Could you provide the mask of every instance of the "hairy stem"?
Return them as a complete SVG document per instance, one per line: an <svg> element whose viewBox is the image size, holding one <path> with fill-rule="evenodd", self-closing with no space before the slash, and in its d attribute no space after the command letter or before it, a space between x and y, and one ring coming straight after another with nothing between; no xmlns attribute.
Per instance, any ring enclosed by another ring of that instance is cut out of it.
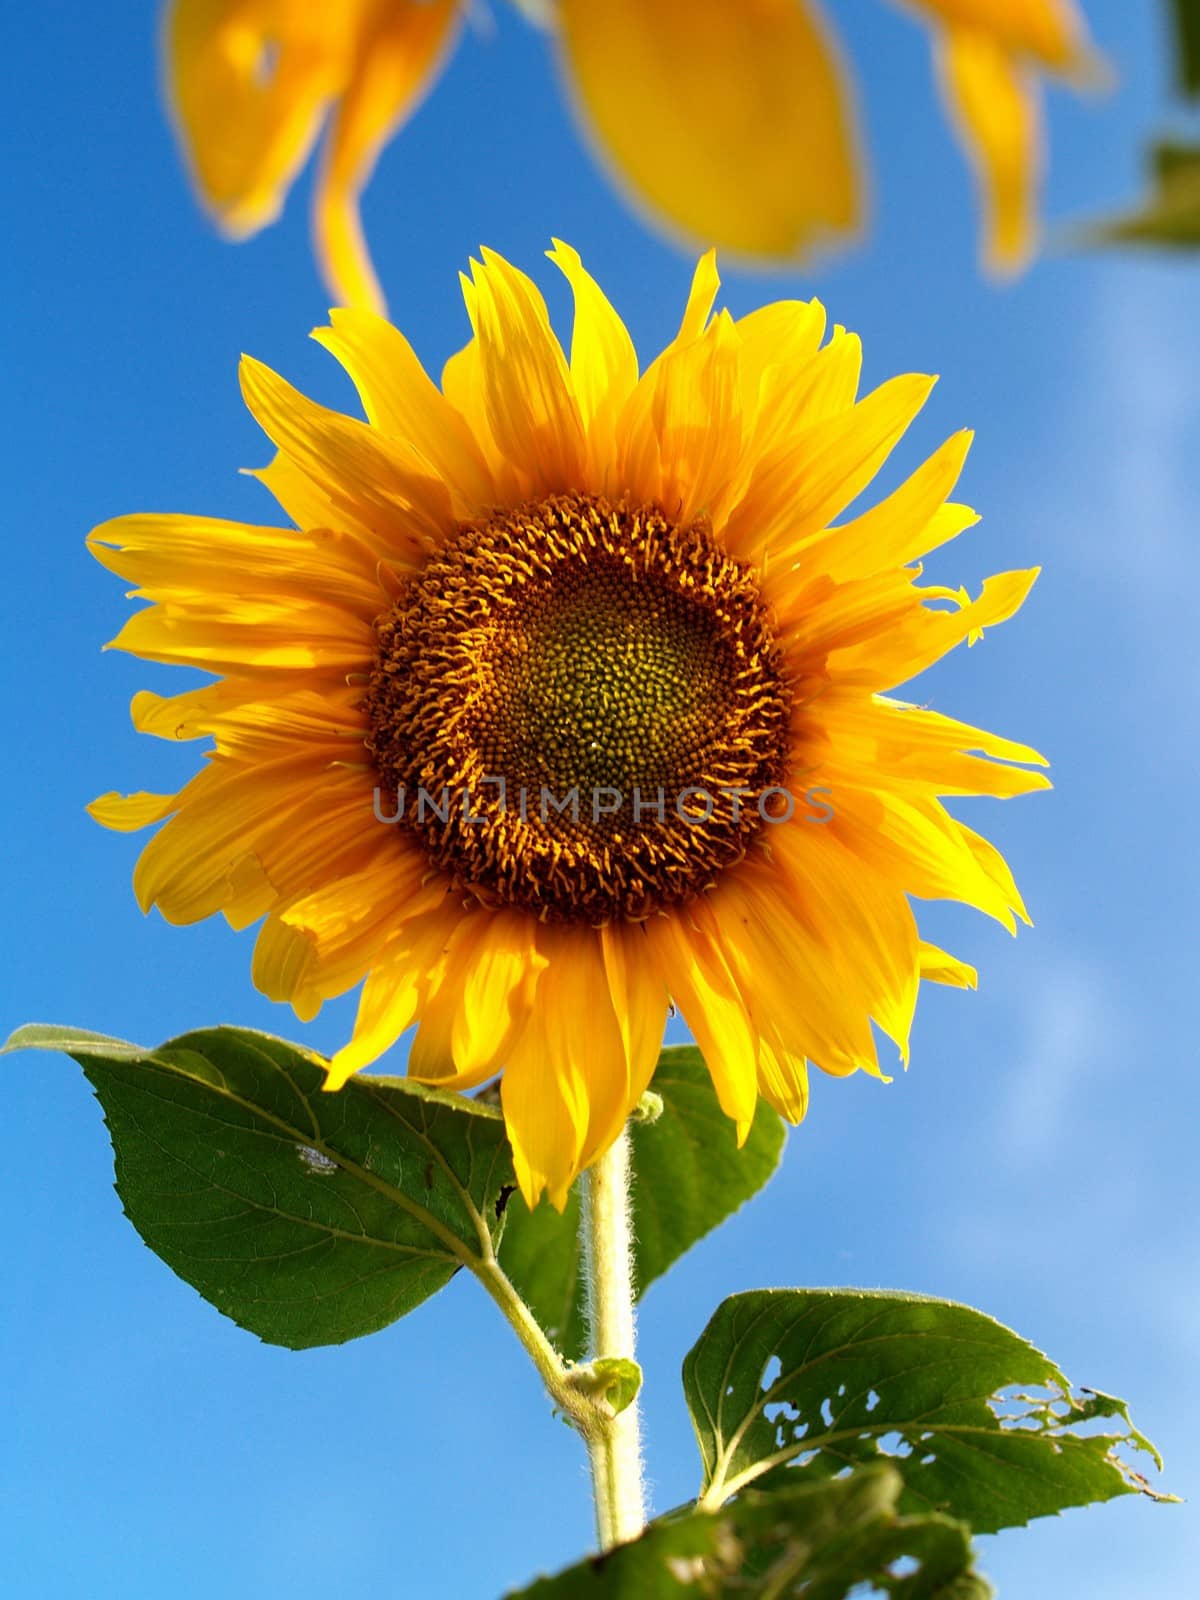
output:
<svg viewBox="0 0 1200 1600"><path fill-rule="evenodd" d="M630 1156L628 1131L624 1129L615 1144L586 1172L582 1226L593 1360L616 1358L635 1360L635 1328L632 1268L632 1234L629 1187ZM645 1524L645 1503L638 1403L636 1399L616 1416L607 1417L588 1439L599 1542L603 1551L639 1536Z"/></svg>
<svg viewBox="0 0 1200 1600"><path fill-rule="evenodd" d="M555 1407L572 1422L588 1441L603 1423L592 1401L569 1381L568 1369L494 1256L471 1263L471 1269L509 1322L538 1372Z"/></svg>

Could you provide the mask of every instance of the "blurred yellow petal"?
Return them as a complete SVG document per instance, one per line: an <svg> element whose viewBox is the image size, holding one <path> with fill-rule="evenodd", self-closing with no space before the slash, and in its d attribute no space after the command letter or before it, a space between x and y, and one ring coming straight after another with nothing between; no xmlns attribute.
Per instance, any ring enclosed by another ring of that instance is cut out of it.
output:
<svg viewBox="0 0 1200 1600"><path fill-rule="evenodd" d="M277 216L287 190L312 148L325 104L340 87L344 69L336 31L323 7L280 4L278 0L179 0L168 10L164 41L168 91L189 165L202 196L223 227L236 236L254 232Z"/></svg>
<svg viewBox="0 0 1200 1600"><path fill-rule="evenodd" d="M1078 64L1087 54L1086 28L1074 0L901 0L901 4L953 29L988 34L995 44L1010 52L1030 56L1046 67L1062 70Z"/></svg>
<svg viewBox="0 0 1200 1600"><path fill-rule="evenodd" d="M1083 17L1074 0L897 0L901 7L935 26L935 52L944 101L977 176L984 214L984 261L996 275L1011 275L1023 269L1035 251L1037 239L1037 203L1044 159L1039 73L1069 76L1077 85L1102 82L1106 73L1091 45Z"/></svg>
<svg viewBox="0 0 1200 1600"><path fill-rule="evenodd" d="M253 233L277 217L291 183L306 162L327 112L335 109L315 198L315 231L318 254L330 289L342 301L382 310L383 299L361 232L357 200L383 144L417 105L446 54L462 11L461 0L342 0L326 6L307 0L175 0L167 15L164 41L167 90L188 164L201 195L221 225L235 237Z"/></svg>
<svg viewBox="0 0 1200 1600"><path fill-rule="evenodd" d="M843 74L825 27L810 0L573 0L560 0L558 11L565 69L585 118L605 155L644 205L675 232L746 255L785 258L855 227L861 213L850 107Z"/></svg>
<svg viewBox="0 0 1200 1600"><path fill-rule="evenodd" d="M334 118L314 200L314 224L318 254L327 283L343 303L383 311L386 305L362 232L358 199L383 145L413 110L432 82L451 42L460 14L460 0L389 0L368 8L368 21L356 43L348 84Z"/></svg>
<svg viewBox="0 0 1200 1600"><path fill-rule="evenodd" d="M984 213L984 254L989 269L1002 276L1020 272L1035 251L1037 231L1037 204L1042 164L1040 92L1033 72L985 33L957 29L947 31L937 43L939 71L949 112L977 175Z"/></svg>

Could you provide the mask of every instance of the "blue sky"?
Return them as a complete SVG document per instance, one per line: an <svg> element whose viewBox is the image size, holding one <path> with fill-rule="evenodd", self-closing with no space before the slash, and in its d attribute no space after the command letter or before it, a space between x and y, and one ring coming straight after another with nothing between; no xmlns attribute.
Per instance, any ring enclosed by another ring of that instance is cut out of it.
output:
<svg viewBox="0 0 1200 1600"><path fill-rule="evenodd" d="M1200 1490L1193 1357L1200 1331L1195 1245L1194 977L1197 513L1200 507L1196 340L1200 271L1186 261L1056 255L1005 292L979 282L964 171L933 102L923 35L878 0L834 5L856 63L875 164L876 226L868 249L812 275L726 276L725 300L737 313L776 295L815 292L865 340L868 381L915 368L943 376L901 459L912 464L963 423L979 430L964 489L986 520L936 562L945 582L1040 562L1046 572L1021 616L926 678L921 694L940 708L1034 744L1054 759L1054 793L963 811L1009 854L1038 925L1017 940L965 912L930 907L924 927L982 969L978 996L930 990L921 1001L910 1073L895 1083L821 1080L772 1188L650 1291L641 1318L649 1469L658 1510L687 1498L699 1475L677 1373L717 1294L773 1283L889 1286L959 1297L1002 1318L1053 1355L1076 1380L1124 1395L1167 1456L1170 1488ZM31 1018L75 1023L148 1043L217 1019L263 1027L331 1049L346 1036L353 1002L334 1004L307 1030L249 985L250 940L216 922L183 931L139 914L128 884L139 841L102 833L82 811L98 791L175 786L195 756L134 735L126 707L136 688L178 686L166 672L99 652L128 612L120 585L87 558L81 541L93 522L136 508L272 519L266 493L235 471L268 456L237 395L236 356L245 348L330 404L351 399L328 357L304 337L328 304L310 263L303 183L279 226L239 249L221 244L193 207L166 129L155 78L156 5L18 7L6 24L8 246L2 256L8 545L3 667L8 756L1 833L7 901L0 1032ZM482 1600L580 1555L592 1531L583 1451L544 1405L533 1373L483 1295L461 1279L410 1319L346 1348L296 1355L263 1346L203 1303L142 1246L121 1215L99 1112L73 1063L29 1054L0 1063L10 1136L2 1165L7 1305L0 1345L8 1392L0 1515L13 1594L135 1600L354 1593ZM650 355L675 326L691 263L639 230L578 144L541 39L501 3L467 37L441 87L381 164L365 213L393 314L434 371L466 335L455 274L481 240L536 272L560 315L565 302L541 253L554 233L577 245ZM1192 1511L1125 1501L984 1541L984 1564L1005 1595L1190 1596L1200 1547ZM1158 8L1092 0L1088 13L1121 78L1107 100L1053 99L1052 216L1086 217L1134 195L1140 136L1169 117Z"/></svg>

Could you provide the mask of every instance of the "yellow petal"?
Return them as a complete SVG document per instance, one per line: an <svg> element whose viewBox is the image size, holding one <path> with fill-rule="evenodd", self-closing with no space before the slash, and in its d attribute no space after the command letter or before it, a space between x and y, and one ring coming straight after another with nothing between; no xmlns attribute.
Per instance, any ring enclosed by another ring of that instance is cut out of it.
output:
<svg viewBox="0 0 1200 1600"><path fill-rule="evenodd" d="M710 247L697 261L675 344L683 344L700 337L706 328L721 282L717 266L715 248Z"/></svg>
<svg viewBox="0 0 1200 1600"><path fill-rule="evenodd" d="M501 912L481 917L482 933L458 980L458 992L454 997L449 1038L450 1054L456 1069L471 1076L488 1075L502 1063L511 1043L527 1023L540 974L546 969L547 959L537 947L534 919L520 912ZM410 1060L410 1073L418 1074Z"/></svg>
<svg viewBox="0 0 1200 1600"><path fill-rule="evenodd" d="M857 399L862 363L862 342L839 325L827 345L813 354L785 360L782 350L774 363L763 371L759 387L756 424L748 453L751 474L761 461L794 439L801 430L847 411Z"/></svg>
<svg viewBox="0 0 1200 1600"><path fill-rule="evenodd" d="M981 859L982 841L949 815L938 800L885 792L856 790L844 776L836 781L836 814L828 828L868 865L913 897L961 901L994 918L1015 934L1017 917L1029 921L1012 879L995 861Z"/></svg>
<svg viewBox="0 0 1200 1600"><path fill-rule="evenodd" d="M341 1088L350 1077L385 1054L420 1014L424 1002L439 981L447 959L451 938L461 919L461 912L455 906L416 920L380 955L363 987L352 1038L329 1062L324 1088L331 1091Z"/></svg>
<svg viewBox="0 0 1200 1600"><path fill-rule="evenodd" d="M807 1063L804 1056L791 1053L775 1031L768 1026L761 1035L759 1043L758 1076L759 1089L764 1098L785 1120L794 1125L800 1123L806 1115L809 1102Z"/></svg>
<svg viewBox="0 0 1200 1600"><path fill-rule="evenodd" d="M948 986L975 990L978 986L978 973L974 967L952 956L933 944L922 941L919 948L920 971L922 979Z"/></svg>
<svg viewBox="0 0 1200 1600"><path fill-rule="evenodd" d="M281 599L225 609L200 605L154 605L132 615L108 646L149 660L200 667L211 672L319 672L341 679L347 673L369 670L376 644L370 620L353 616L341 607Z"/></svg>
<svg viewBox="0 0 1200 1600"><path fill-rule="evenodd" d="M338 527L358 534L370 543L374 539L369 526L359 513L352 512L344 501L337 506L296 464L285 451L279 450L266 467L255 469L242 469L244 475L255 478L264 485L294 524L301 529Z"/></svg>
<svg viewBox="0 0 1200 1600"><path fill-rule="evenodd" d="M390 835L369 818L364 830L364 813L369 805L371 774L333 765L318 771L308 783L309 803L296 809L286 829L264 827L255 849L274 891L273 903L287 922L294 922L291 908L320 889L320 885L374 871L369 881L379 902L379 916L372 922L386 935L440 905L440 899L432 892L405 896L414 874L410 863L414 853ZM371 919L376 908L370 905L361 912L364 922ZM324 994L338 993L342 989L326 988Z"/></svg>
<svg viewBox="0 0 1200 1600"><path fill-rule="evenodd" d="M311 875L317 862L321 871L336 872L339 856L363 850L362 818L369 796L359 775L328 766L326 751L301 747L283 756L244 765L216 755L179 793L174 815L145 846L134 872L134 891L144 911L156 905L167 922L188 925L220 911L236 914L249 892L261 916L291 884L298 867L302 879ZM291 857L287 872L279 868L279 856Z"/></svg>
<svg viewBox="0 0 1200 1600"><path fill-rule="evenodd" d="M587 1114L586 1086L575 1062L554 1063L547 1016L536 1010L529 1028L510 1057L501 1082L501 1098L518 1185L527 1204L534 1207L547 1190L558 1211L563 1209L572 1179L578 1171Z"/></svg>
<svg viewBox="0 0 1200 1600"><path fill-rule="evenodd" d="M973 601L964 592L954 597L955 609L930 610L924 603L917 605L904 620L895 621L885 636L875 635L838 651L832 665L844 682L886 691L917 676L965 640L974 643L986 628L1009 620L1022 606L1042 570L1034 568L993 575L983 581L979 597ZM928 598L947 599L946 591L913 590L914 597L921 601Z"/></svg>
<svg viewBox="0 0 1200 1600"><path fill-rule="evenodd" d="M479 1086L498 1071L530 1019L538 977L547 964L535 949L535 919L518 913L478 913L463 918L450 941L438 981L422 1005L420 1024L409 1051L407 1076L441 1088L465 1091Z"/></svg>
<svg viewBox="0 0 1200 1600"><path fill-rule="evenodd" d="M279 914L279 919L301 937L311 953L308 963L293 974L293 987L275 994L264 988L272 997L287 1000L302 1017L307 1009L313 1016L324 1000L341 994L358 984L402 927L442 908L444 889L439 893L421 881L428 868L423 856L417 849L379 852L369 865L358 871L349 870L288 905Z"/></svg>
<svg viewBox="0 0 1200 1600"><path fill-rule="evenodd" d="M538 286L492 250L482 250L483 262L471 262L473 295L466 299L478 342L484 405L495 443L534 493L553 494L577 487L585 460L583 425L566 361Z"/></svg>
<svg viewBox="0 0 1200 1600"><path fill-rule="evenodd" d="M695 240L751 256L790 257L856 225L860 209L850 110L841 70L824 26L807 0L603 0L561 0L557 8L566 71L582 112L604 154L642 202L667 225Z"/></svg>
<svg viewBox="0 0 1200 1600"><path fill-rule="evenodd" d="M971 509L955 506L948 517L947 497L957 483L974 437L970 430L960 430L889 496L851 521L829 531L828 537L809 549L808 557L840 579L857 577L892 566L905 566L979 521Z"/></svg>
<svg viewBox="0 0 1200 1600"><path fill-rule="evenodd" d="M980 868L1007 901L1016 916L1027 925L1032 926L1032 921L1017 887L1010 867L998 849L988 840L964 824L958 824L959 831Z"/></svg>
<svg viewBox="0 0 1200 1600"><path fill-rule="evenodd" d="M711 1074L721 1108L742 1129L748 1129L753 1117L757 1095L758 1037L736 978L730 970L703 902L696 901L685 909L651 918L644 926L647 957L681 1011Z"/></svg>
<svg viewBox="0 0 1200 1600"><path fill-rule="evenodd" d="M322 6L278 5L266 0L176 0L167 13L165 48L168 96L192 174L202 196L224 228L237 237L255 231L276 217L290 184L310 153L327 100L341 87L345 70L345 46Z"/></svg>
<svg viewBox="0 0 1200 1600"><path fill-rule="evenodd" d="M805 561L790 567L778 568L764 578L763 592L777 610L784 638L795 647L803 647L815 659L836 651L841 652L892 633L900 621L910 622L923 601L938 591L916 589L912 574L902 569L885 570L870 577L837 584L818 567L816 576L809 575ZM942 598L958 599L952 590Z"/></svg>
<svg viewBox="0 0 1200 1600"><path fill-rule="evenodd" d="M189 740L214 734L223 753L247 748L253 757L267 752L273 745L308 743L336 749L338 739L362 743L363 723L359 706L361 689L344 683L340 693L324 682L294 690L290 681L283 685L277 677L267 674L219 681L169 698L141 690L131 702L131 718L136 730L169 740ZM354 746L346 747L347 758L355 753Z"/></svg>
<svg viewBox="0 0 1200 1600"><path fill-rule="evenodd" d="M1040 94L1031 68L1018 61L988 34L954 28L943 35L937 46L940 76L950 115L977 174L985 220L985 260L990 270L1002 276L1017 273L1028 263L1036 247L1038 189L1041 176L1042 139L1040 121Z"/></svg>
<svg viewBox="0 0 1200 1600"><path fill-rule="evenodd" d="M615 1139L638 1096L631 1103L624 1048L594 930L583 928L547 929L544 946L551 960L539 980L537 1003L528 1026L514 1044L502 1079L501 1098L521 1194L532 1207L546 1190L553 1205L562 1211L570 1185L582 1166Z"/></svg>
<svg viewBox="0 0 1200 1600"><path fill-rule="evenodd" d="M343 303L383 311L386 305L363 237L357 201L383 145L412 112L430 85L451 43L461 12L460 0L389 0L388 4L368 9L366 25L357 36L345 91L335 115L314 198L314 228L318 254L327 283Z"/></svg>
<svg viewBox="0 0 1200 1600"><path fill-rule="evenodd" d="M624 1046L628 1099L631 1106L636 1104L652 1076L662 1044L669 999L664 982L645 959L644 938L638 925L610 921L600 931L601 953L608 985Z"/></svg>
<svg viewBox="0 0 1200 1600"><path fill-rule="evenodd" d="M281 529L171 514L133 514L98 525L87 537L88 551L109 570L136 583L148 598L181 600L194 596L211 601L223 596L241 603L252 595L320 599L339 604L370 619L380 610L381 594L377 577L378 556L354 535L334 530Z"/></svg>
<svg viewBox="0 0 1200 1600"><path fill-rule="evenodd" d="M331 327L314 329L312 337L335 355L355 383L370 424L414 453L452 491L464 518L491 506L495 492L489 470L467 426L425 372L410 344L400 331L383 318L367 311L341 308L330 311Z"/></svg>
<svg viewBox="0 0 1200 1600"><path fill-rule="evenodd" d="M740 340L745 406L748 414L756 411L765 374L773 368L784 367L794 372L803 368L817 353L826 328L826 309L817 299L809 301L778 301L759 308L738 319L736 325Z"/></svg>
<svg viewBox="0 0 1200 1600"><path fill-rule="evenodd" d="M615 419L638 382L638 361L633 343L625 325L593 278L585 270L577 252L557 239L548 256L567 278L573 293L575 311L570 354L570 373L582 423L588 435L590 482L600 492L612 486L605 478L615 451Z"/></svg>
<svg viewBox="0 0 1200 1600"><path fill-rule="evenodd" d="M271 1000L291 1002L301 1021L312 1021L319 1012L322 1000L308 992L301 997L304 981L312 965L315 952L314 943L310 935L285 923L275 914L266 918L256 940L252 962L252 979L257 989Z"/></svg>
<svg viewBox="0 0 1200 1600"><path fill-rule="evenodd" d="M646 373L617 424L623 482L631 493L644 501L661 504L669 516L683 525L706 513L718 526L723 519L726 497L737 480L743 430L738 334L727 312L720 313L697 338L674 344Z"/></svg>
<svg viewBox="0 0 1200 1600"><path fill-rule="evenodd" d="M88 813L101 825L115 831L134 832L162 820L177 808L178 798L175 794L166 795L143 791L123 796L114 790L98 797L87 806Z"/></svg>
<svg viewBox="0 0 1200 1600"><path fill-rule="evenodd" d="M453 409L462 419L483 455L495 486L495 504L512 504L527 497L526 481L496 442L489 421L479 338L474 336L467 344L447 360L442 370L441 383L444 396ZM460 274L460 280L468 307L473 307L476 301L474 285Z"/></svg>
<svg viewBox="0 0 1200 1600"><path fill-rule="evenodd" d="M852 407L798 431L756 464L745 495L730 519L724 538L734 553L748 559L795 560L802 541L817 534L870 483L927 400L936 380L925 375L909 374L890 379Z"/></svg>
<svg viewBox="0 0 1200 1600"><path fill-rule="evenodd" d="M376 549L396 560L413 563L455 525L449 495L442 481L423 468L398 444L361 422L316 404L263 364L244 355L239 371L245 404L269 438L290 457L336 508L343 505L361 522L371 526L376 536Z"/></svg>
<svg viewBox="0 0 1200 1600"><path fill-rule="evenodd" d="M1061 70L1080 63L1087 53L1086 28L1074 0L902 0L908 7L950 27L987 34L1000 46L1011 52L1029 55L1044 66Z"/></svg>
<svg viewBox="0 0 1200 1600"><path fill-rule="evenodd" d="M886 773L889 785L920 789L938 795L987 795L1003 798L1050 788L1044 773L1025 770L1025 764L1044 767L1046 761L1036 750L929 710L877 697L840 697L834 692L821 701L825 728L837 753L831 765L834 772L842 765Z"/></svg>
<svg viewBox="0 0 1200 1600"><path fill-rule="evenodd" d="M916 987L915 961L906 959L916 940L909 911L895 890L873 881L867 868L850 875L833 859L838 847L825 830L798 822L771 827L769 850L774 864L766 871L761 858L749 862L712 898L724 932L724 946L743 993L751 997L756 1025L769 1028L790 1055L807 1057L827 1073L843 1076L861 1070L881 1077L870 1016L904 1040ZM857 899L872 902L865 911Z"/></svg>

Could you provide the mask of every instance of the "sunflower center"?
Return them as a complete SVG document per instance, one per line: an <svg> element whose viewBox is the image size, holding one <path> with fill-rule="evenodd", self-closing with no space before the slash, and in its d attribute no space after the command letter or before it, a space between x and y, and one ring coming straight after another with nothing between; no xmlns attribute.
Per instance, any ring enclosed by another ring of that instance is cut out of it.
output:
<svg viewBox="0 0 1200 1600"><path fill-rule="evenodd" d="M789 701L773 631L750 572L719 550L705 522L678 528L654 510L574 495L551 499L460 528L377 623L377 657L366 698L368 744L390 812L419 834L430 861L487 904L521 906L551 920L602 922L615 917L639 918L708 889L786 799L773 798L785 773Z"/></svg>

